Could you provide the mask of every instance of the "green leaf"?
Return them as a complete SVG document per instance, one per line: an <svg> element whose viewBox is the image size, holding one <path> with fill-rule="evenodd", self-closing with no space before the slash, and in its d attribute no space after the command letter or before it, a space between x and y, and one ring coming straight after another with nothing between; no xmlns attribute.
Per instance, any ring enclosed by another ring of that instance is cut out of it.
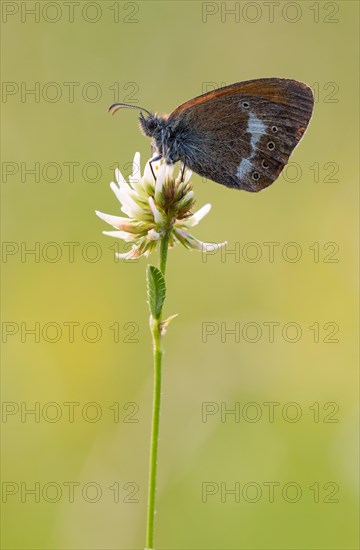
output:
<svg viewBox="0 0 360 550"><path fill-rule="evenodd" d="M152 265L148 265L147 270L147 285L148 297L149 305L151 313L156 320L160 318L166 294L166 286L164 277L162 273L156 266Z"/></svg>

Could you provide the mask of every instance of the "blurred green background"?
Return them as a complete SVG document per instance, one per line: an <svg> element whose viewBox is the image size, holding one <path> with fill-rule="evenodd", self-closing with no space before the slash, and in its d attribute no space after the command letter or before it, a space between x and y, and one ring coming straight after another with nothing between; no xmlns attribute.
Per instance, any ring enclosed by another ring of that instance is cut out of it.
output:
<svg viewBox="0 0 360 550"><path fill-rule="evenodd" d="M167 314L179 313L166 336L158 489L156 548L161 549L358 549L357 531L357 302L356 291L358 106L358 2L320 2L101 2L2 2L2 180L3 284L2 288L3 358L2 546L7 549L131 549L144 548L148 460L152 389L152 364L145 286L145 262L114 262L115 241L101 234L106 225L93 214L95 209L118 215L119 206L109 187L116 164L128 175L135 150L141 152L143 165L151 153L148 141L139 134L136 112L124 111L111 118L106 110L113 101L127 101L163 113L210 88L247 79L273 76L300 79L313 87L316 101L313 119L286 172L273 186L258 194L234 191L193 176L198 207L210 201L213 210L193 233L204 241L228 241L227 253L204 257L178 247L169 254ZM238 416L225 413L236 408Z"/></svg>

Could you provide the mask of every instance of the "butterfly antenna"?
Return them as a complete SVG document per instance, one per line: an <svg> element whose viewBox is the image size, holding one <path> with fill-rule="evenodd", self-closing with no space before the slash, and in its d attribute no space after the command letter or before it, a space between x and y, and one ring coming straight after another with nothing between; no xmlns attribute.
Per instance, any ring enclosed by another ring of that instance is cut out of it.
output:
<svg viewBox="0 0 360 550"><path fill-rule="evenodd" d="M115 103L110 106L108 111L113 115L120 109L122 108L126 108L137 109L141 111L143 111L150 115L152 114L147 110L141 107L136 106L131 104L121 103Z"/></svg>

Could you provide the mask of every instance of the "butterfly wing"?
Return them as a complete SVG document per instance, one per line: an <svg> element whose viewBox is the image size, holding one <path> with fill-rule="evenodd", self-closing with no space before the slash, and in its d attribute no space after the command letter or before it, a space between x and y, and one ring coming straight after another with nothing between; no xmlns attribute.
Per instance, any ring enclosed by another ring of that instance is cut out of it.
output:
<svg viewBox="0 0 360 550"><path fill-rule="evenodd" d="M275 181L288 161L289 157L304 133L311 117L313 106L313 95L311 89L304 84L293 80L270 78L236 83L199 96L181 105L169 115L168 123L178 142L181 159L189 168L200 175L227 186L252 192L260 191Z"/></svg>

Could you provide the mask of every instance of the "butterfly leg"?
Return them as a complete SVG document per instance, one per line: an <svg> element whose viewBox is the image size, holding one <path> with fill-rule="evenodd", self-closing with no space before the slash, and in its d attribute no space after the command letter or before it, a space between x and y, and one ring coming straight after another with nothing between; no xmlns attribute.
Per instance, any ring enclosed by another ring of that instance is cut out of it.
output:
<svg viewBox="0 0 360 550"><path fill-rule="evenodd" d="M185 166L186 168L185 162L183 162L182 165L181 177L180 182L183 182L184 180Z"/></svg>
<svg viewBox="0 0 360 550"><path fill-rule="evenodd" d="M149 161L150 166L152 174L154 178L155 183L156 182L156 178L153 168L152 163L157 161L161 159L162 157L162 155L159 155Z"/></svg>

